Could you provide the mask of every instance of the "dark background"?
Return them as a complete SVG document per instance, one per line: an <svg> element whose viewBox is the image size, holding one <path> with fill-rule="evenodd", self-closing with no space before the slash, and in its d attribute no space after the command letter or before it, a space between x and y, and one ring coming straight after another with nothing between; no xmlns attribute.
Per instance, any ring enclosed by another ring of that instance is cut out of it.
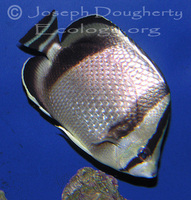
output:
<svg viewBox="0 0 191 200"><path fill-rule="evenodd" d="M81 17L81 7L90 14L95 13L96 7L107 7L107 9L99 8L99 14L106 15L109 10L112 12L105 17L112 21L128 34L155 62L161 69L168 83L171 90L172 106L172 114L170 127L168 135L163 151L158 179L153 185L149 183L150 187L142 186L124 176L127 181L119 180L119 192L125 197L132 200L146 200L191 199L190 190L191 177L190 173L191 163L190 159L191 131L191 124L190 120L191 112L191 66L191 37L190 2L185 0L179 1L139 1L122 0L114 1L81 1L61 0L53 1L49 0L43 1L35 0L31 1L4 1L0 4L1 21L0 33L1 37L0 94L1 103L0 112L0 189L5 191L8 200L34 200L45 199L49 200L60 199L62 191L69 179L76 173L78 169L87 166L97 169L89 160L85 159L79 151L72 147L64 138L60 136L61 132L46 120L29 104L21 84L21 69L24 62L30 55L23 52L17 47L19 39L24 36L29 29L43 17L43 11L51 11L54 9L60 13L63 11L68 11L69 16L58 16L58 24L59 28L65 28L72 22L70 12L77 10L80 14L72 19L75 20ZM126 12L141 11L140 15L140 19L122 15L114 11ZM22 15L19 19L19 12L15 9L11 11L11 5L18 5L22 10ZM160 28L157 34L149 34L152 28ZM40 12L39 16L35 17L37 8L39 6ZM143 8L150 12L151 16L146 12L144 17ZM154 10L156 15L158 14L161 16L153 16ZM7 12L9 9L9 16Z"/></svg>

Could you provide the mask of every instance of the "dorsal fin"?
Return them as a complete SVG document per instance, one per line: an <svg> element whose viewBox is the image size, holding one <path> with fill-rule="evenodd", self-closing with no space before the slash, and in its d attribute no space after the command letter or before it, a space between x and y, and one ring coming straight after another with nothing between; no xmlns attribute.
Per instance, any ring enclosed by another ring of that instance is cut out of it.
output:
<svg viewBox="0 0 191 200"><path fill-rule="evenodd" d="M96 38L100 38L98 44L101 40L102 47L103 45L103 41L110 45L113 41L113 39L111 38L118 39L120 38L115 37L116 33L114 32L117 30L122 31L117 26L110 21L105 18L101 16L95 15L91 15L86 17L85 17L78 20L74 22L69 26L67 27L62 36L61 43L65 48L71 46L71 45L83 40L88 40L88 41Z"/></svg>
<svg viewBox="0 0 191 200"><path fill-rule="evenodd" d="M23 45L27 47L31 48L44 53L47 55L48 50L49 50L54 43L60 44L59 40L57 24L57 18L55 14L54 15L55 11L53 10L50 15L47 15L28 31L28 32L19 42Z"/></svg>

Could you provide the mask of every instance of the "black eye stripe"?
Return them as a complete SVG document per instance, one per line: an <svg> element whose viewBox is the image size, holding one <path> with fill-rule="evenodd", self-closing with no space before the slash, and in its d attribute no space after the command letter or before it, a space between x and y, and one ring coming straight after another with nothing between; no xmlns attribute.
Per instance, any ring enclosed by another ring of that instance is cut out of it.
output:
<svg viewBox="0 0 191 200"><path fill-rule="evenodd" d="M152 155L156 147L159 140L162 136L164 132L165 126L167 125L170 114L170 106L171 108L170 102L166 109L158 124L157 129L155 133L149 140L146 146L146 148L148 148L150 150L151 154Z"/></svg>
<svg viewBox="0 0 191 200"><path fill-rule="evenodd" d="M161 118L160 122L158 124L157 129L155 133L149 140L146 146L145 147L145 148L149 148L151 153L151 157L156 147L159 140L163 134L164 129L167 123L168 123L168 119L170 114L170 102L166 109L162 117ZM132 168L138 164L139 164L145 161L142 160L138 157L134 157L127 165L124 169L120 169L120 171L128 171Z"/></svg>
<svg viewBox="0 0 191 200"><path fill-rule="evenodd" d="M138 164L139 164L143 162L139 157L136 157L132 159L124 169L120 169L120 171L128 171L132 168Z"/></svg>

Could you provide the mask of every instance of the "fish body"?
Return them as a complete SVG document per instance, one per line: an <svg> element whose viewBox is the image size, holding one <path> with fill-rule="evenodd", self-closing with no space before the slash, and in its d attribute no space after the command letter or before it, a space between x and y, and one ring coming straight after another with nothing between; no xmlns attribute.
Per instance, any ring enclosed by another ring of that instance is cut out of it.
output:
<svg viewBox="0 0 191 200"><path fill-rule="evenodd" d="M58 35L57 19L53 11L50 15L45 17L28 32L20 41L21 44L42 53L42 55L30 58L24 63L22 71L22 81L28 97L45 113L59 122L59 128L64 131L73 142L91 156L102 163L122 172L130 174L134 176L150 178L157 176L158 163L160 156L161 147L167 125L169 120L170 110L170 92L167 84L163 76L158 68L136 44L115 25L103 17L94 15L82 18L71 24L65 31L60 42Z"/></svg>

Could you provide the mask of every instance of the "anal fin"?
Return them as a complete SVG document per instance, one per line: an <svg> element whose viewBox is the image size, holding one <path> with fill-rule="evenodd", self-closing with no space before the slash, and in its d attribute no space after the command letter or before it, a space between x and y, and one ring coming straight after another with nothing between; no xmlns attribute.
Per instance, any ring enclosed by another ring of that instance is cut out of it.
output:
<svg viewBox="0 0 191 200"><path fill-rule="evenodd" d="M38 57L29 58L24 64L22 70L22 82L27 94L28 98L40 108L43 112L49 116L51 116L46 108L46 100L45 102L46 96L45 98L46 89L44 83L44 81L50 69L51 65L50 61L45 57L41 56L36 56Z"/></svg>

